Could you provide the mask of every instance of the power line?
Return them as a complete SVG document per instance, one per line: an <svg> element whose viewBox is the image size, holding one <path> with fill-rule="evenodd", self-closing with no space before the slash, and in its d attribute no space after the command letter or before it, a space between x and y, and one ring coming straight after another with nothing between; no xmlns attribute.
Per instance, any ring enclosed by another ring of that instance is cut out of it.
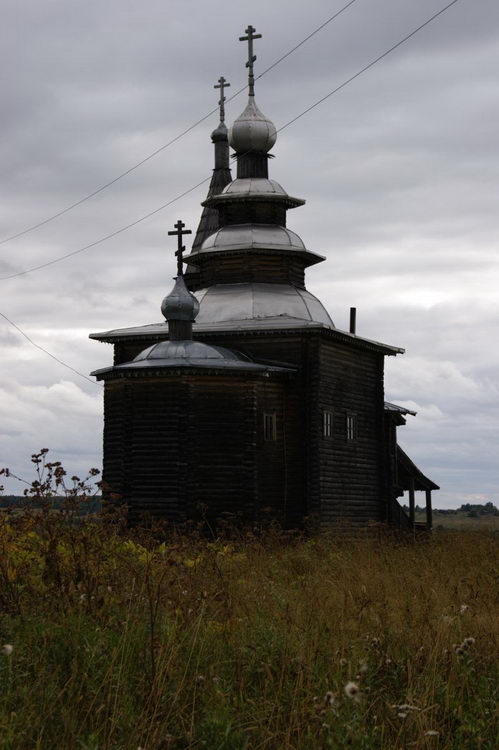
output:
<svg viewBox="0 0 499 750"><path fill-rule="evenodd" d="M39 265L4 277L0 277L0 281L11 279L45 268L90 249L116 236L133 227L156 214L199 187L212 178L208 177L169 201L145 215L123 227L122 227L103 237L84 246L57 258L51 260Z"/></svg>
<svg viewBox="0 0 499 750"><path fill-rule="evenodd" d="M30 344L43 352L58 363L94 385L98 385L98 384L62 360L58 358L43 347L34 341L15 323L7 317L4 313L0 312L0 316L19 332Z"/></svg>
<svg viewBox="0 0 499 750"><path fill-rule="evenodd" d="M72 210L110 187L175 143L219 110L217 106L169 141L114 178L70 205L43 220L1 240L0 245L20 237L37 229L47 224ZM319 26L300 42L256 77L256 81L274 68L329 24L357 0L350 0L347 4ZM231 101L248 88L247 83L227 99L227 103Z"/></svg>
<svg viewBox="0 0 499 750"><path fill-rule="evenodd" d="M459 0L453 0L391 47L351 76L338 86L304 110L299 114L277 129L277 133L283 130L345 87L395 50L428 25L452 6L456 4ZM125 226L93 242L69 253L42 264L4 277L0 277L0 281L11 279L39 270L62 261L74 255L81 253L98 245L138 224L164 209L199 187L211 178L208 177L169 201L145 215Z"/></svg>
<svg viewBox="0 0 499 750"><path fill-rule="evenodd" d="M340 85L277 130L282 130L302 117L335 93L343 88L372 67L412 37L451 7L459 1L453 0L398 42ZM195 189L211 178L207 178L201 182L145 216L93 243L58 259L54 260L35 269L30 269L14 275L18 276L60 261L69 256L90 248L118 234L148 218ZM0 312L0 316L17 330L35 347L40 350L60 364L86 380L98 386L98 384L49 352L31 339L25 332L4 314Z"/></svg>
<svg viewBox="0 0 499 750"><path fill-rule="evenodd" d="M372 67L412 37L451 7L459 1L453 0L442 8L423 23L394 45L345 81L313 104L298 115L279 128L278 131L279 132L298 120L313 109L318 106L331 96L335 94Z"/></svg>

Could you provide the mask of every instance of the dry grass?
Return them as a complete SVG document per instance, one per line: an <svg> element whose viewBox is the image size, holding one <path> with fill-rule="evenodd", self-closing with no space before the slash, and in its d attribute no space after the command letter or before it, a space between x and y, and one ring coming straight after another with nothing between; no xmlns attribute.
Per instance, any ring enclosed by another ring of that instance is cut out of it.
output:
<svg viewBox="0 0 499 750"><path fill-rule="evenodd" d="M498 539L483 533L441 533L414 545L391 538L349 540L323 536L308 539L270 529L262 535L246 534L232 540L173 534L163 541L152 531L127 532L116 519L87 517L75 523L71 515L44 513L0 516L0 643L13 646L0 653L0 748L7 750L108 750L207 748L215 750L343 748L401 750L408 748L495 748L499 746L496 706L498 686Z"/></svg>

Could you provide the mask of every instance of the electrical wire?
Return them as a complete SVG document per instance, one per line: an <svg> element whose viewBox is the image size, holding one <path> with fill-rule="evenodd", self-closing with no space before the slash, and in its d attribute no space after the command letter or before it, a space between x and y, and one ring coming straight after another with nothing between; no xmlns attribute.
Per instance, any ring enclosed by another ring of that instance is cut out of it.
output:
<svg viewBox="0 0 499 750"><path fill-rule="evenodd" d="M437 12L398 42L340 85L282 126L277 130L281 131L296 121L354 80L407 41L458 2L458 0L453 0ZM175 198L141 218L101 239L94 242L67 255L38 267L13 275L19 276L52 264L90 248L138 224L189 193L211 178L207 178ZM60 364L94 385L98 384L49 352L31 339L25 332L4 314L0 312L0 316L23 335L27 341ZM3 278L12 278L13 276Z"/></svg>
<svg viewBox="0 0 499 750"><path fill-rule="evenodd" d="M31 345L40 350L59 364L70 370L74 373L83 378L94 385L98 385L97 382L92 380L62 360L58 358L43 347L31 339L17 324L7 317L4 313L0 312L0 316L20 333Z"/></svg>
<svg viewBox="0 0 499 750"><path fill-rule="evenodd" d="M113 185L178 141L214 114L220 110L217 106L169 141L158 148L138 162L114 178L70 205L41 221L5 238L0 240L1 245L27 234L51 222L89 200ZM277 60L255 78L258 80L288 57L357 1L358 0L350 0L347 4L324 22L294 47ZM248 88L246 84L225 100L227 104Z"/></svg>
<svg viewBox="0 0 499 750"><path fill-rule="evenodd" d="M210 180L212 177L208 177L203 180L174 198L136 220L121 228L82 247L39 265L4 277L0 277L0 281L11 279L39 270L60 262L92 248L116 236L133 227L163 210Z"/></svg>
<svg viewBox="0 0 499 750"><path fill-rule="evenodd" d="M299 114L277 129L277 133L282 131L346 86L371 68L415 35L452 6L456 4L459 0L453 0L391 47L351 76L341 84L304 110ZM92 248L133 227L164 209L199 187L211 178L208 177L169 201L145 215L125 226L91 243L71 252L34 267L5 276L0 277L0 281L11 279L36 271L57 263Z"/></svg>
<svg viewBox="0 0 499 750"><path fill-rule="evenodd" d="M398 42L345 81L313 104L298 115L279 128L277 132L281 131L292 124L336 93L360 76L407 41L425 27L451 7L456 4L459 0L453 0L442 8L423 23Z"/></svg>

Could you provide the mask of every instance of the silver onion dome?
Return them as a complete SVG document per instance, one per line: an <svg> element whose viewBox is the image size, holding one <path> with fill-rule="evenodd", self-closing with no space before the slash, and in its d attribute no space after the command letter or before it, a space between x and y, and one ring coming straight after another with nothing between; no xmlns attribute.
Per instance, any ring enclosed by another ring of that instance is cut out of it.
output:
<svg viewBox="0 0 499 750"><path fill-rule="evenodd" d="M199 311L199 303L195 296L187 289L183 276L178 276L175 281L175 284L171 292L164 298L161 306L161 310L166 320L194 321Z"/></svg>
<svg viewBox="0 0 499 750"><path fill-rule="evenodd" d="M260 111L255 102L254 97L250 96L247 106L240 116L234 122L229 131L229 145L239 154L248 152L267 153L272 148L276 141L277 133L275 125Z"/></svg>

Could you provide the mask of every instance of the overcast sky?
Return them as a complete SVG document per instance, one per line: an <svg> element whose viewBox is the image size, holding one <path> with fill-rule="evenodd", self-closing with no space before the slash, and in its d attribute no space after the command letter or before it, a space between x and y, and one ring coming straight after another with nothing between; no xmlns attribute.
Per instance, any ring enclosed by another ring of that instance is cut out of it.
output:
<svg viewBox="0 0 499 750"><path fill-rule="evenodd" d="M306 205L289 214L289 226L301 236L309 249L327 256L327 261L307 271L307 287L324 302L338 328L347 328L349 306L358 306L358 334L407 349L404 355L387 359L386 398L418 411L399 432L400 443L425 473L442 487L434 504L448 508L466 502L499 501L499 421L498 374L499 263L498 259L499 5L496 0L462 0L358 79L279 134L270 173L292 194L307 199ZM14 234L75 202L150 154L216 106L215 81L223 74L231 83L228 95L245 85L245 46L237 40L251 22L264 37L255 43L256 76L342 7L347 0L252 0L251 6L237 0L86 0L3 0L1 32L0 238ZM112 347L87 340L89 332L161 321L159 306L175 272L172 240L166 234L179 216L195 230L206 190L203 185L158 214L99 246L47 268L0 283L0 311L17 323L32 339L84 374L111 363ZM80 474L101 462L102 391L35 349L0 318L0 465L31 479L30 454L44 446L72 472ZM0 277L58 258L134 221L210 176L213 161L209 134L218 121L215 114L179 141L99 195L39 229L0 246ZM443 0L359 0L257 83L256 98L262 111L281 127L411 31L447 3ZM227 121L232 121L246 105L244 92L227 104Z"/></svg>

